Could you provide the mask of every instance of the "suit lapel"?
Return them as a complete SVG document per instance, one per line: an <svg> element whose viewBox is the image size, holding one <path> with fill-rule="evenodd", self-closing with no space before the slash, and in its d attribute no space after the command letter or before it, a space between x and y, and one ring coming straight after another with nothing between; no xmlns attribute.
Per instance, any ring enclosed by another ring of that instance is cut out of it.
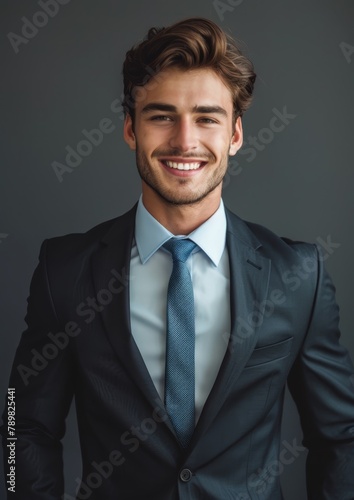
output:
<svg viewBox="0 0 354 500"><path fill-rule="evenodd" d="M229 255L230 271L230 292L231 326L230 341L216 380L203 409L196 428L191 445L195 443L213 421L228 395L233 385L240 375L253 350L257 340L262 321L261 314L256 306L267 298L271 264L270 260L262 256L259 251L261 245L245 223L226 209L227 221L227 246Z"/></svg>
<svg viewBox="0 0 354 500"><path fill-rule="evenodd" d="M105 332L113 349L124 367L141 392L142 396L150 402L153 408L159 407L163 409L163 404L158 394L138 348L131 333L130 322L129 295L129 278L131 247L134 235L136 206L118 219L102 239L98 250L92 257L92 269L93 279L96 296L102 290L107 289L111 280L115 277L114 288L116 292L112 294L112 301L100 311ZM168 420L166 424L170 427Z"/></svg>
<svg viewBox="0 0 354 500"><path fill-rule="evenodd" d="M227 243L230 266L230 291L231 325L230 341L216 380L199 419L191 444L191 448L213 421L228 395L233 385L240 375L255 346L258 336L257 316L251 316L256 312L255 303L259 304L267 298L270 272L270 261L259 253L261 245L245 223L226 209L227 221ZM134 235L136 206L118 219L102 239L98 250L92 257L92 271L96 297L101 290L105 289L114 276L121 286L114 285L118 292L113 294L111 303L103 308L101 314L103 325L109 341L118 358L140 390L142 396L148 400L153 408L160 407L164 412L164 406L158 394L138 348L131 333L129 303L129 277L131 248ZM174 429L167 418L166 424L174 435Z"/></svg>

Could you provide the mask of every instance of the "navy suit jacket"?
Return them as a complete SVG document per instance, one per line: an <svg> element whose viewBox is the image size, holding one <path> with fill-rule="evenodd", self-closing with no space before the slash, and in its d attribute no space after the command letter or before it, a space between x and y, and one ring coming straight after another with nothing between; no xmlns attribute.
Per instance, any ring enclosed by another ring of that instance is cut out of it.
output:
<svg viewBox="0 0 354 500"><path fill-rule="evenodd" d="M47 240L42 243L39 262L32 279L26 319L27 324L16 353L9 385L16 389L17 440L16 445L16 493L9 493L8 499L33 500L56 500L73 498L64 494L61 440L65 431L65 420L74 395L83 461L82 486L76 498L95 500L197 500L201 499L234 500L279 500L283 498L279 480L282 466L296 459L302 449L299 443L280 444L280 433L284 392L287 382L298 408L304 434L304 446L308 448L307 469L308 499L313 500L354 500L354 401L353 368L346 349L339 344L338 313L332 282L323 268L323 259L317 246L280 238L261 226L245 222L227 210L227 241L230 263L231 335L221 339L228 347L216 380L204 407L188 449L181 448L131 333L129 318L129 268L136 207L125 214L97 226L84 234L72 234Z"/></svg>

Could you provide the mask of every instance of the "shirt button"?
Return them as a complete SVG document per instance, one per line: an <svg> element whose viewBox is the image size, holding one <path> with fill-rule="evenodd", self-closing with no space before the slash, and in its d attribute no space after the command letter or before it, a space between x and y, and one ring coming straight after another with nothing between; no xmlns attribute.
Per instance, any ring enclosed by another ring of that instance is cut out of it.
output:
<svg viewBox="0 0 354 500"><path fill-rule="evenodd" d="M180 473L180 478L183 482L187 482L191 480L192 478L192 473L189 469L185 468L187 469L183 469Z"/></svg>

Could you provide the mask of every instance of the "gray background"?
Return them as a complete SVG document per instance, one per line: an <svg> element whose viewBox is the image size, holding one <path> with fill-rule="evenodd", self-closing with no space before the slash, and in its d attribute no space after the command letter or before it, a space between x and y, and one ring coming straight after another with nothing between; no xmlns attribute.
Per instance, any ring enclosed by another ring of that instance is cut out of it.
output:
<svg viewBox="0 0 354 500"><path fill-rule="evenodd" d="M165 1L69 0L27 44L20 44L17 55L6 36L10 31L20 35L24 16L31 20L41 8L36 1L3 0L1 11L1 93L2 107L1 126L2 152L0 194L0 268L2 328L0 358L1 380L0 393L5 394L10 367L16 346L23 330L30 279L37 262L39 247L44 238L71 232L81 232L104 220L114 217L130 208L139 196L140 186L133 155L122 140L122 120L120 114L111 110L111 105L122 93L121 68L125 53L132 44L142 39L149 27L169 24L182 18L197 15L211 18L236 37L255 65L258 76L254 103L244 118L245 139L269 126L274 107L280 111L285 107L295 118L249 161L250 155L237 156L242 172L230 176L224 189L224 202L243 218L264 224L283 236L313 242L330 237L339 245L325 261L337 287L337 298L341 308L342 341L354 355L354 340L351 331L354 238L352 228L353 198L353 100L354 62L344 56L340 43L354 44L354 6L351 0L283 1L245 0L229 10L221 20L211 0L193 0ZM67 145L74 147L83 139L82 130L96 128L103 117L113 119L115 129L70 173L65 173L60 183L52 168L53 160L64 163ZM64 442L66 482L66 493L73 495L81 468L74 413L69 416L67 434ZM281 476L286 500L305 500L304 481L305 451L292 464L285 466ZM295 408L287 396L283 427L283 440L301 442L301 433Z"/></svg>

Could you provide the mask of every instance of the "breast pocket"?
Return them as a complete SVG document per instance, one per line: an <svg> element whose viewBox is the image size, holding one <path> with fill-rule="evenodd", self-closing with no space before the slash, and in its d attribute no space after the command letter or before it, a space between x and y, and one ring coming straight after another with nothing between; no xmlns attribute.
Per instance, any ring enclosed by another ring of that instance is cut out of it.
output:
<svg viewBox="0 0 354 500"><path fill-rule="evenodd" d="M264 346L257 348L255 348L251 356L245 366L247 368L263 364L272 362L285 357L289 355L293 341L293 337L288 338L288 339L272 344Z"/></svg>

